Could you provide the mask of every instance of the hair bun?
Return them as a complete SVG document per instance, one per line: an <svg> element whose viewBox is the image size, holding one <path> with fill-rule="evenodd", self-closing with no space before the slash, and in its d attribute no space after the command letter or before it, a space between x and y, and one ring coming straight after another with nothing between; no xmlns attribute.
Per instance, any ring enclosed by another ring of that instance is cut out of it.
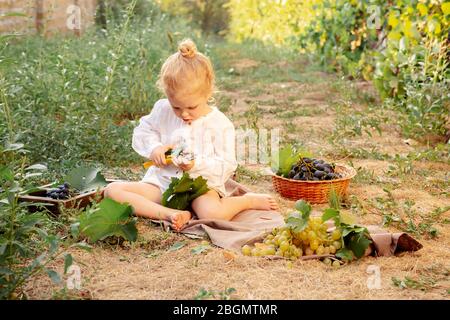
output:
<svg viewBox="0 0 450 320"><path fill-rule="evenodd" d="M197 48L195 44L192 40L188 39L184 39L179 45L178 49L181 55L186 58L192 58L196 55L197 51Z"/></svg>

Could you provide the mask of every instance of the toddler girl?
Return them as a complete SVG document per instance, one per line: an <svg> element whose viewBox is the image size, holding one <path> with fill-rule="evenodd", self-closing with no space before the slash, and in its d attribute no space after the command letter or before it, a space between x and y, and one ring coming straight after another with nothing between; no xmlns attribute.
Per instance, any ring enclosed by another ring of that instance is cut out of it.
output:
<svg viewBox="0 0 450 320"><path fill-rule="evenodd" d="M184 171L188 172L192 179L201 176L207 180L209 191L193 201L191 207L198 218L231 220L237 213L247 209L278 210L277 202L269 195L249 193L242 196L226 197L224 184L233 174L237 167L235 152L235 130L231 121L215 106L208 106L214 90L214 72L209 58L198 52L194 43L189 38L180 43L178 52L170 56L163 65L157 84L167 97L156 102L150 114L141 118L139 125L133 130L132 147L138 154L153 161L154 165L147 172L141 182L115 182L108 185L104 195L119 202L128 203L133 207L136 215L156 219L163 219L171 222L174 229L178 231L191 219L191 212L168 208L161 205L162 195L169 185L172 177L181 177ZM165 152L180 145L194 154L194 159L186 162L168 164L165 159Z"/></svg>

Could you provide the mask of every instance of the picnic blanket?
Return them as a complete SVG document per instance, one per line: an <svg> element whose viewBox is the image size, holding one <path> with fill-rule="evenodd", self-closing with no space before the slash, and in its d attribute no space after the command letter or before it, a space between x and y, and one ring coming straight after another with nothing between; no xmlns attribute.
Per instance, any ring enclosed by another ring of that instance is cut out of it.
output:
<svg viewBox="0 0 450 320"><path fill-rule="evenodd" d="M252 210L246 210L239 213L230 221L211 219L199 219L193 218L184 226L180 232L189 236L198 236L196 237L208 236L213 244L224 249L239 249L246 244L252 244L261 240L274 228L284 225L284 218L278 211ZM373 242L370 249L367 254L378 256L391 256L406 251L416 251L423 247L419 242L406 233L392 233L376 226L367 226L369 232ZM225 185L226 191L226 196L240 196L251 191L247 187L229 178ZM166 227L170 227L170 222L163 222Z"/></svg>

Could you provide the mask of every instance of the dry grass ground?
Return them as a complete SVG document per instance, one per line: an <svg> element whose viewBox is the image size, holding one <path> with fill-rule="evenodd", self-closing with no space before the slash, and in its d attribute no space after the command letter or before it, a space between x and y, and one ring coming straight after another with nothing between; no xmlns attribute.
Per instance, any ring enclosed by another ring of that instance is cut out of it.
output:
<svg viewBox="0 0 450 320"><path fill-rule="evenodd" d="M197 256L191 252L201 241L164 231L144 220L139 220L139 240L133 244L112 245L104 243L96 245L92 252L73 250L74 259L81 269L83 292L63 290L44 277L35 278L27 284L27 293L31 299L45 298L142 299L193 299L204 289L215 298L228 297L238 299L448 299L450 287L450 216L449 177L450 167L448 154L442 153L416 141L402 137L393 117L388 121L383 120L387 113L379 108L379 103L373 96L373 88L365 83L348 83L331 74L317 71L303 59L279 59L268 54L244 54L232 45L217 48L216 59L220 59L218 105L234 122L236 126L282 127L284 142L300 142L318 156L329 160L353 165L360 172L351 185L345 211L354 216L360 224L379 224L392 218L402 218L406 224L393 221L387 228L392 231L407 230L423 244L423 250L394 257L366 258L334 270L318 261L298 261L291 264L283 260L269 260L262 258L253 258L227 252L219 248L212 248ZM237 179L255 191L273 194L281 204L283 214L288 213L295 202L285 200L274 192L270 178L262 173L262 166L243 165L238 170ZM368 133L356 134L352 130L368 118L378 121L382 132L381 136L372 129ZM367 282L370 276L366 270L371 264L380 267L381 289L368 289ZM114 174L136 180L142 172L136 168L132 170L118 169ZM427 153L431 154L426 160L415 160L408 156ZM176 241L185 243L184 247L175 251L168 250ZM394 284L394 279L403 280L404 288ZM225 291L229 288L236 289L229 296ZM436 209L446 207L447 211L437 213ZM61 270L64 262L60 261L56 266ZM433 228L437 229L437 237L433 237ZM314 206L319 211L327 206ZM360 116L353 118L357 110Z"/></svg>

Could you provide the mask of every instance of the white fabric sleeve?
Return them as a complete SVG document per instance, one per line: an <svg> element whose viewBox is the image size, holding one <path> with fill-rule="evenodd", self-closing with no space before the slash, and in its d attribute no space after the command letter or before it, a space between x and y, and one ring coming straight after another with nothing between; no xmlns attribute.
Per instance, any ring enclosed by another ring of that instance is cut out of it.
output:
<svg viewBox="0 0 450 320"><path fill-rule="evenodd" d="M204 178L208 180L208 185L213 186L220 186L224 184L234 172L237 168L237 164L235 152L235 130L233 125L230 123L225 126L219 126L213 131L214 137L213 147L214 155L206 155L202 154L197 156L192 171L199 174Z"/></svg>
<svg viewBox="0 0 450 320"><path fill-rule="evenodd" d="M158 100L155 104L150 114L145 116L140 119L139 124L133 131L132 144L133 149L140 155L148 159L155 148L162 145L161 138L159 130L160 124L161 113L162 103L161 105L162 100Z"/></svg>

